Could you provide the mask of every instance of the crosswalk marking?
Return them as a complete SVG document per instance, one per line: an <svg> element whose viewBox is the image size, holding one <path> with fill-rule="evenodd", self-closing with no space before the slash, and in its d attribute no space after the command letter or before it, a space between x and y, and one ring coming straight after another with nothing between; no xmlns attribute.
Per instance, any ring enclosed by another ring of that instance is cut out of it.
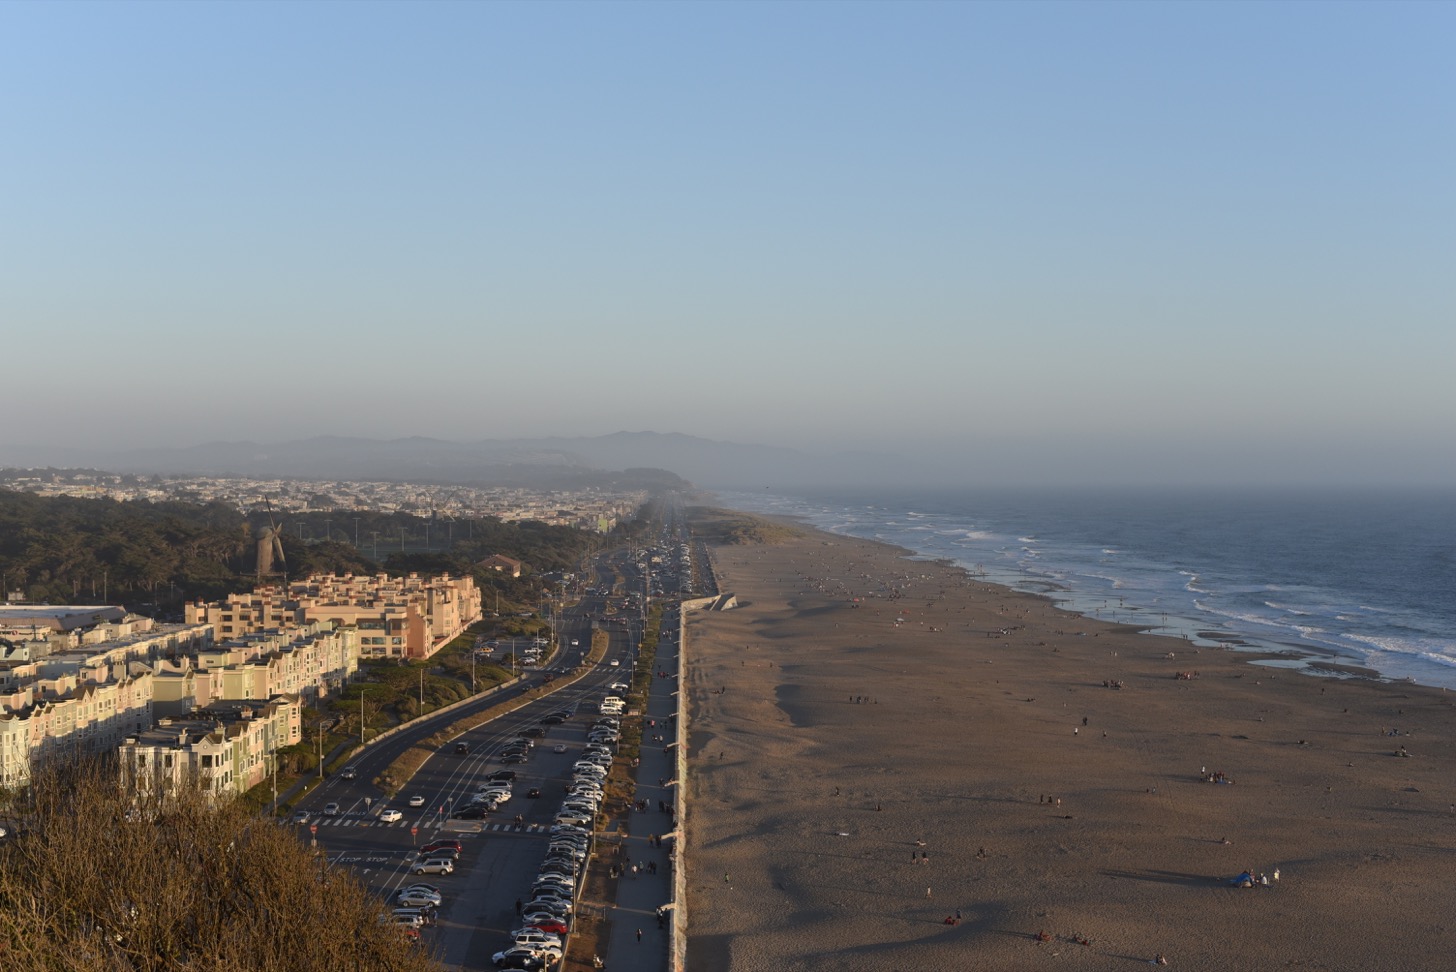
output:
<svg viewBox="0 0 1456 972"><path fill-rule="evenodd" d="M319 826L401 828L416 826L408 821L387 822L344 818L324 818L315 822ZM546 831L546 825L537 823L523 824L497 822L483 825L482 830L494 832L541 833Z"/></svg>

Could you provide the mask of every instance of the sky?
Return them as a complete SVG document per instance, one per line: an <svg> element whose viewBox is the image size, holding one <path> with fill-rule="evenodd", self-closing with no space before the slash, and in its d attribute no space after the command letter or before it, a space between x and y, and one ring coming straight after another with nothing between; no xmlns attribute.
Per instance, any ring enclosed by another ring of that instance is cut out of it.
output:
<svg viewBox="0 0 1456 972"><path fill-rule="evenodd" d="M1456 483L1456 70L1450 56L1456 5L1436 3L898 3L0 3L0 349L8 401L0 448L43 443L114 450L238 439L272 442L323 434L468 440L652 430L826 452L849 449L951 458L975 475L1043 481L1204 477Z"/></svg>

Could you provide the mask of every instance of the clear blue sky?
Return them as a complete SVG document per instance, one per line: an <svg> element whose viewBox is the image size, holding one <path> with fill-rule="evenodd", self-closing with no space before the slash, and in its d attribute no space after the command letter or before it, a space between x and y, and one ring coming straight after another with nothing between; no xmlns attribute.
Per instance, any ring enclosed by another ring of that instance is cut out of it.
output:
<svg viewBox="0 0 1456 972"><path fill-rule="evenodd" d="M153 445L335 434L473 439L651 429L820 450L937 446L1039 477L1139 475L1202 464L1252 478L1339 475L1456 481L1456 4L742 3L8 3L0 4L0 319L8 409L0 444Z"/></svg>

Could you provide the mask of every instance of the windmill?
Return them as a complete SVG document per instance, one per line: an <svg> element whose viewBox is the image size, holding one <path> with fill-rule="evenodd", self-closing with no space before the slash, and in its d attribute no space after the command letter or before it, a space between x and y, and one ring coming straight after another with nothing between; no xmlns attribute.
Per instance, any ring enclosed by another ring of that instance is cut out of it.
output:
<svg viewBox="0 0 1456 972"><path fill-rule="evenodd" d="M269 519L269 526L263 530L257 541L257 572L259 585L267 577L273 574L274 558L279 562L281 576L286 582L286 559L281 539L281 524L275 521L270 503L265 495L265 504Z"/></svg>

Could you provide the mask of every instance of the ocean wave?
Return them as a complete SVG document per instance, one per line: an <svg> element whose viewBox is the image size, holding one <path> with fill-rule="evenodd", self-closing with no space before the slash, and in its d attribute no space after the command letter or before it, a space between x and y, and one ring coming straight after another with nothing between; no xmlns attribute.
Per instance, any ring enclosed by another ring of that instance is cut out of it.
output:
<svg viewBox="0 0 1456 972"><path fill-rule="evenodd" d="M1205 613L1232 620L1261 626L1281 628L1289 628L1290 626L1281 624L1276 620L1266 617L1244 613L1214 606L1208 602L1195 599L1194 606Z"/></svg>
<svg viewBox="0 0 1456 972"><path fill-rule="evenodd" d="M1115 589L1120 589L1125 586L1123 578L1108 575L1085 571L1080 571L1079 576L1087 577L1107 582Z"/></svg>
<svg viewBox="0 0 1456 972"><path fill-rule="evenodd" d="M1363 634L1350 632L1340 636L1345 640L1364 645L1379 651L1406 656L1416 657L1450 667L1456 667L1456 641L1417 637L1409 638Z"/></svg>
<svg viewBox="0 0 1456 972"><path fill-rule="evenodd" d="M1198 586L1199 575L1195 573L1183 570L1179 570L1179 574L1188 578L1185 584L1183 585L1185 590L1192 593L1211 593L1205 589Z"/></svg>
<svg viewBox="0 0 1456 972"><path fill-rule="evenodd" d="M1300 616L1309 616L1312 612L1294 608L1277 602L1265 600L1264 604L1268 607L1274 610L1283 611L1290 614Z"/></svg>
<svg viewBox="0 0 1456 972"><path fill-rule="evenodd" d="M937 530L938 535L950 537L959 537L965 540L971 540L988 541L996 539L996 534L984 530L966 529Z"/></svg>
<svg viewBox="0 0 1456 972"><path fill-rule="evenodd" d="M1024 543L1036 543L1041 542L1034 536L1024 536L1018 537L1018 541Z"/></svg>
<svg viewBox="0 0 1456 972"><path fill-rule="evenodd" d="M1100 552L1106 555L1115 555L1120 553L1121 551L1117 549L1113 548L1103 548Z"/></svg>

